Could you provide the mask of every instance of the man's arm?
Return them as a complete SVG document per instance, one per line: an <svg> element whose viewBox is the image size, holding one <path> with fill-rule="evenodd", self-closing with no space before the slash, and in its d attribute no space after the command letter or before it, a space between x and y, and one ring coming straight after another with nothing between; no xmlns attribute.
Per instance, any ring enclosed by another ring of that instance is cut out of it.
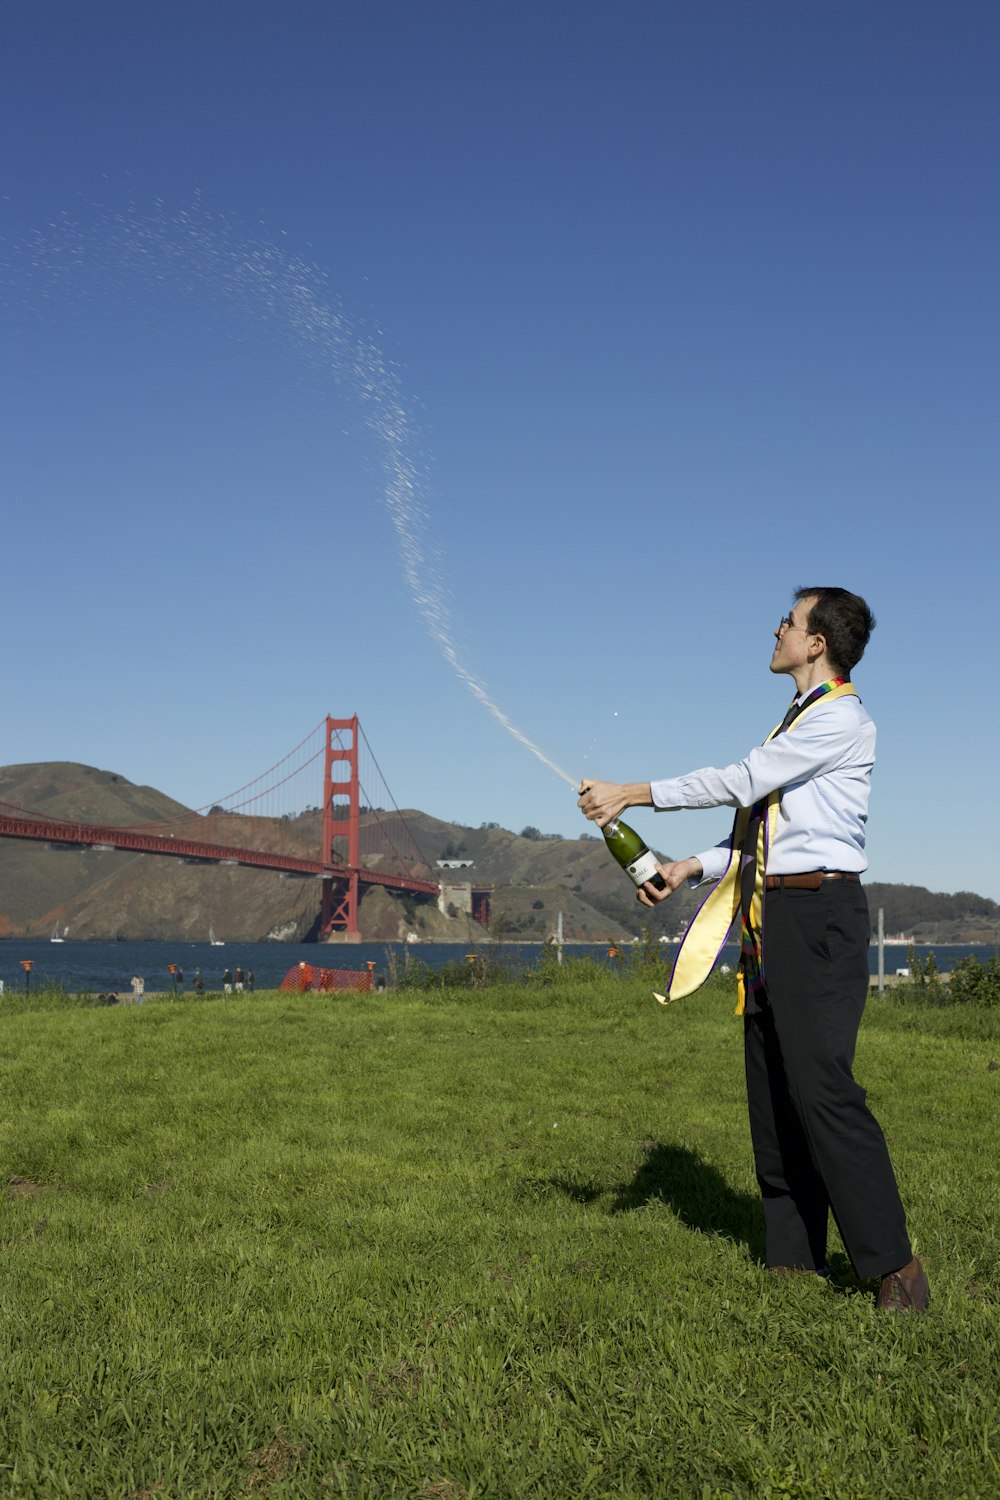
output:
<svg viewBox="0 0 1000 1500"><path fill-rule="evenodd" d="M631 806L653 806L659 811L719 806L746 807L774 791L830 771L847 757L857 755L859 743L869 737L874 757L874 725L859 725L856 715L845 708L846 699L825 706L817 706L790 731L754 748L743 760L722 768L707 767L676 778L628 783L582 780L578 804L587 817L602 827Z"/></svg>

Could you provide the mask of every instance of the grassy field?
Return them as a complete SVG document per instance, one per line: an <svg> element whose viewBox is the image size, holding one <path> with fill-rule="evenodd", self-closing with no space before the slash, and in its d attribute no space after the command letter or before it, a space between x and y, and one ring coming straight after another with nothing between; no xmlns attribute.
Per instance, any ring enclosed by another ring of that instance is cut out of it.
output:
<svg viewBox="0 0 1000 1500"><path fill-rule="evenodd" d="M762 1231L745 1122L740 1025L720 984L665 1012L629 978L584 982L582 971L556 984L338 998L266 994L100 1010L39 999L0 1007L2 1249L0 1496L133 1500L258 1496L567 1497L797 1497L801 1500L974 1499L1000 1495L1000 1422L997 1414L999 1013L872 1003L862 1034L857 1069L889 1137L918 1250L929 1263L935 1301L925 1319L881 1316L838 1253L832 1281L777 1282L762 1271Z"/></svg>

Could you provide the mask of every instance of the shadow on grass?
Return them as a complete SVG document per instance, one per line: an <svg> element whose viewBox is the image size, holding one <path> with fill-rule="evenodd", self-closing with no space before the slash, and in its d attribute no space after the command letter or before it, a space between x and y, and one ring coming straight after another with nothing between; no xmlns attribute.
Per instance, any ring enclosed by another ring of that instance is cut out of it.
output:
<svg viewBox="0 0 1000 1500"><path fill-rule="evenodd" d="M685 1226L701 1233L717 1235L746 1246L749 1256L760 1268L765 1266L765 1234L761 1198L734 1190L717 1169L686 1147L649 1142L643 1147L647 1155L630 1180L611 1189L590 1183L557 1178L548 1178L548 1186L586 1206L613 1193L608 1211L613 1214L634 1212L657 1200L671 1209ZM827 1285L838 1294L869 1296L869 1288L859 1283L845 1255L836 1252L828 1258L829 1274Z"/></svg>
<svg viewBox="0 0 1000 1500"><path fill-rule="evenodd" d="M646 1156L630 1181L613 1187L609 1212L616 1214L636 1211L655 1200L669 1207L686 1226L704 1233L717 1234L746 1245L751 1256L760 1264L764 1264L764 1225L758 1198L733 1190L720 1173L688 1148L651 1142L644 1147ZM592 1183L550 1177L548 1184L578 1203L589 1204L608 1195L609 1188Z"/></svg>
<svg viewBox="0 0 1000 1500"><path fill-rule="evenodd" d="M613 1213L631 1212L654 1200L666 1203L686 1226L704 1233L716 1234L746 1245L754 1261L764 1264L764 1227L759 1198L733 1189L719 1172L696 1153L684 1147L652 1143L646 1148L646 1157L629 1182L619 1185L611 1209Z"/></svg>

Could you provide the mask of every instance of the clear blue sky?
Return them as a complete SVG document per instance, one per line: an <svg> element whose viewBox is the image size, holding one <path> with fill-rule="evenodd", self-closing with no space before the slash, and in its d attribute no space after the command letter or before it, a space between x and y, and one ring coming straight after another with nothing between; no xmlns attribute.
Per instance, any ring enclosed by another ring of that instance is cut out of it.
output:
<svg viewBox="0 0 1000 1500"><path fill-rule="evenodd" d="M797 584L840 583L869 597L880 623L855 680L881 731L870 832L871 877L1000 897L996 844L998 519L998 80L1000 9L995 3L650 2L357 0L346 2L42 0L6 9L0 53L0 183L6 728L0 762L70 759L107 768L201 806L271 765L326 713L359 715L397 801L449 819L572 834L581 827L571 791L485 712L426 629L429 611L501 711L569 773L639 779L737 760L783 713L789 684L768 674L773 628ZM652 844L679 856L724 835L722 812L636 818ZM414 546L402 550L386 480L414 484L394 502Z"/></svg>

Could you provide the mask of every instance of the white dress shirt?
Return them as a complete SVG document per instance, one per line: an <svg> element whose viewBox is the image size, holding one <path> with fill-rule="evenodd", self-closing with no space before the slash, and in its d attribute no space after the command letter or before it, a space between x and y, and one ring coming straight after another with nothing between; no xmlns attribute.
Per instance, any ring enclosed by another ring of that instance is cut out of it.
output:
<svg viewBox="0 0 1000 1500"><path fill-rule="evenodd" d="M678 777L650 782L654 808L662 811L726 806L747 807L778 788L782 789L776 832L768 853L767 874L790 874L821 870L863 872L869 864L863 848L876 740L875 724L856 696L847 695L825 703L821 698L787 731L751 751L745 759L721 769L706 768ZM729 863L729 838L697 856L703 865L702 881L719 879Z"/></svg>

